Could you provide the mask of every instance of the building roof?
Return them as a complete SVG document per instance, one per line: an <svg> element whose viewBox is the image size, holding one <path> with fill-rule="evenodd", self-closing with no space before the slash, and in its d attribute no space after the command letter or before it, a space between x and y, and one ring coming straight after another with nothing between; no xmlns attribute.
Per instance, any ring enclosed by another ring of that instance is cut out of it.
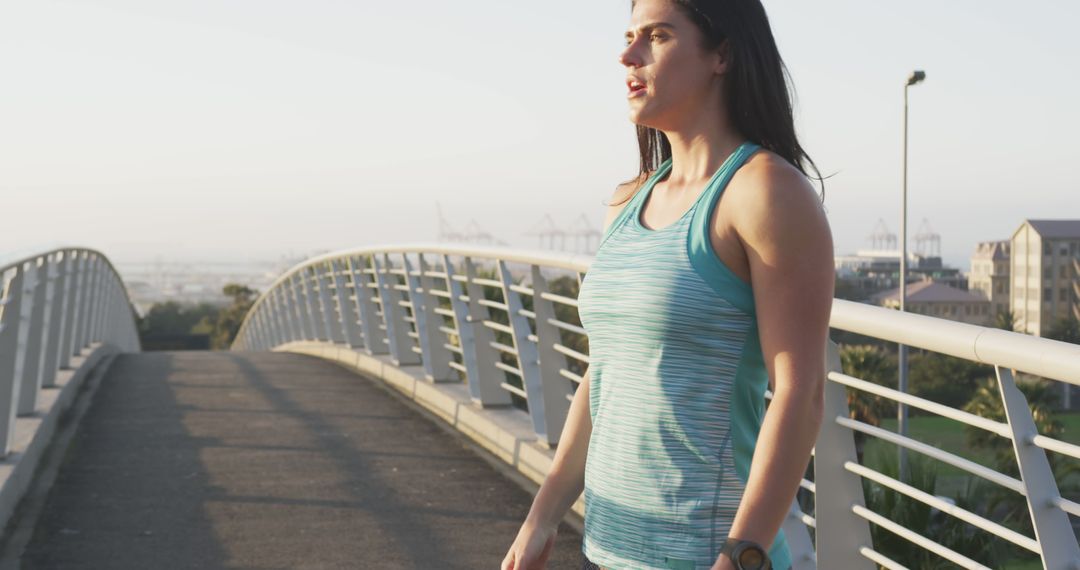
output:
<svg viewBox="0 0 1080 570"><path fill-rule="evenodd" d="M1027 219L1026 222L1032 226L1032 228L1044 238L1080 238L1080 219L1062 220L1035 220Z"/></svg>
<svg viewBox="0 0 1080 570"><path fill-rule="evenodd" d="M988 302L984 297L940 283L931 281L920 281L908 284L906 295L907 302L930 303L941 303ZM899 289L895 288L870 297L874 302L879 304L888 301L899 301Z"/></svg>
<svg viewBox="0 0 1080 570"><path fill-rule="evenodd" d="M971 259L985 259L997 261L1007 261L1010 257L1010 241L999 241L981 242L977 244L976 250Z"/></svg>

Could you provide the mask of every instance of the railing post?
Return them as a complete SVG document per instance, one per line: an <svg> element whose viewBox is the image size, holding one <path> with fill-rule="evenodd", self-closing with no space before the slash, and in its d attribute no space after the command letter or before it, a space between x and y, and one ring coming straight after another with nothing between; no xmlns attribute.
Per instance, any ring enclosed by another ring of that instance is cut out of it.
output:
<svg viewBox="0 0 1080 570"><path fill-rule="evenodd" d="M77 314L76 308L78 301L78 254L70 250L64 250L64 257L65 261L63 269L65 307L62 325L60 332L60 341L58 359L58 370L70 368L70 360L73 350L73 331Z"/></svg>
<svg viewBox="0 0 1080 570"><path fill-rule="evenodd" d="M815 447L814 467L817 568L826 569L862 569L873 570L877 566L858 552L863 546L873 547L868 522L852 512L852 505L866 507L861 477L843 468L846 461L857 462L853 433L836 422L837 417L848 418L849 412L845 387L826 379L824 390L824 408L823 421ZM826 373L843 371L836 344L830 341L827 346Z"/></svg>
<svg viewBox="0 0 1080 570"><path fill-rule="evenodd" d="M54 386L60 364L59 360L60 354L61 332L64 327L64 319L66 315L68 301L65 287L66 283L66 269L68 262L66 252L53 252L48 272L49 286L47 290L46 301L49 305L49 316L48 333L43 364L42 387L49 387Z"/></svg>
<svg viewBox="0 0 1080 570"><path fill-rule="evenodd" d="M536 434L540 442L551 444L558 440L551 440L543 388L540 374L539 359L535 343L529 338L532 333L527 317L522 314L523 305L519 294L510 287L515 284L504 260L499 259L496 264L502 287L503 297L506 303L510 326L513 332L512 337L517 356L518 367L522 374L522 381L527 397L527 407Z"/></svg>
<svg viewBox="0 0 1080 570"><path fill-rule="evenodd" d="M32 285L32 278L28 280L26 263L21 263L15 270L14 274L6 285L0 316L0 457L6 457L10 451L14 436L14 431L22 373L24 352L21 348L25 341L28 325L26 311L30 304L25 302L27 281Z"/></svg>
<svg viewBox="0 0 1080 570"><path fill-rule="evenodd" d="M314 269L309 266L300 270L302 288L306 303L305 308L310 318L312 329L312 340L329 340L329 336L323 337L328 334L326 326L313 280L313 275Z"/></svg>
<svg viewBox="0 0 1080 570"><path fill-rule="evenodd" d="M251 331L248 336L253 346L251 347L255 350L264 350L266 345L265 330L261 312L258 312L252 316L251 324L253 325Z"/></svg>
<svg viewBox="0 0 1080 570"><path fill-rule="evenodd" d="M366 263L353 257L348 258L349 269L351 274L357 309L360 315L360 325L363 337L364 347L368 354L386 354L388 350L388 342L384 330L379 327L379 318L369 282L365 277ZM371 255L373 271L374 269L374 256Z"/></svg>
<svg viewBox="0 0 1080 570"><path fill-rule="evenodd" d="M269 304L264 303L257 309L261 324L263 339L263 343L260 349L264 351L268 350L275 345L273 322L269 310Z"/></svg>
<svg viewBox="0 0 1080 570"><path fill-rule="evenodd" d="M90 275L87 310L87 316L83 332L83 346L88 347L95 339L92 338L93 328L93 322L98 310L97 303L97 297L100 286L100 281L101 273L100 268L101 260L97 255L91 254L90 263Z"/></svg>
<svg viewBox="0 0 1080 570"><path fill-rule="evenodd" d="M274 291L266 291L263 303L264 309L267 313L272 333L272 344L271 349L285 343L286 328L282 323L282 316L278 308Z"/></svg>
<svg viewBox="0 0 1080 570"><path fill-rule="evenodd" d="M346 269L340 261L335 259L330 262L338 311L341 319L340 327L345 343L351 348L361 348L363 344L362 334L359 327L359 320L356 311L356 305L349 301L348 288L346 277Z"/></svg>
<svg viewBox="0 0 1080 570"><path fill-rule="evenodd" d="M543 297L548 291L547 282L539 265L533 264L531 268L531 276L539 366L549 442L553 444L558 442L567 417L570 401L567 396L573 393L571 380L562 375L561 370L567 367L567 357L553 348L556 343L561 344L561 335L559 329L550 322L556 318L553 302Z"/></svg>
<svg viewBox="0 0 1080 570"><path fill-rule="evenodd" d="M403 261L412 309L415 320L417 336L423 359L426 379L433 382L456 380L449 363L452 357L450 351L445 348L446 336L439 328L443 318L435 312L438 303L437 297L429 293L433 286L433 280L428 274L426 265L422 252L418 256L417 268L413 267L407 255L403 255Z"/></svg>
<svg viewBox="0 0 1080 570"><path fill-rule="evenodd" d="M94 310L94 295L97 277L96 266L96 258L93 254L87 253L86 263L83 270L86 277L85 284L85 293L80 308L82 312L80 316L79 323L78 342L76 348L80 352L90 344L89 332L90 330L90 323Z"/></svg>
<svg viewBox="0 0 1080 570"><path fill-rule="evenodd" d="M49 266L46 258L39 258L29 262L30 271L27 276L33 275L32 283L28 278L25 289L27 297L23 300L29 304L27 308L28 322L26 339L22 349L24 353L22 374L15 380L20 382L19 399L17 406L17 415L25 415L33 413L37 406L38 395L41 385L42 360L44 356L44 335L47 334L46 325L48 303L46 299L47 279Z"/></svg>
<svg viewBox="0 0 1080 570"><path fill-rule="evenodd" d="M319 292L319 299L323 310L324 324L326 331L327 339L335 344L341 344L345 342L343 330L338 314L343 318L343 313L339 313L334 310L333 300L329 291L330 278L327 274L327 270L333 270L328 262L324 262L315 267L315 274Z"/></svg>
<svg viewBox="0 0 1080 570"><path fill-rule="evenodd" d="M263 345L260 349L265 351L269 350L276 345L275 330L269 304L264 304L259 309L259 314L263 330Z"/></svg>
<svg viewBox="0 0 1080 570"><path fill-rule="evenodd" d="M89 323L88 338L88 343L96 342L101 340L100 332L99 328L100 320L103 314L104 302L104 293L106 285L107 268L104 258L99 256L95 256L96 277L92 303L91 306L91 318Z"/></svg>
<svg viewBox="0 0 1080 570"><path fill-rule="evenodd" d="M409 325L405 318L403 308L398 304L402 299L401 292L397 290L391 280L392 275L391 271L392 265L387 254L382 254L383 258L381 264L377 255L373 255L375 274L380 293L384 324L389 345L391 359L397 366L420 363L419 357L411 350L412 344L409 334Z"/></svg>
<svg viewBox="0 0 1080 570"><path fill-rule="evenodd" d="M103 285L99 303L99 315L97 321L95 338L101 342L105 342L105 320L110 302L110 293L115 281L118 277L113 274L108 265L107 260L103 258L102 277Z"/></svg>
<svg viewBox="0 0 1080 570"><path fill-rule="evenodd" d="M285 324L284 315L279 303L276 290L267 291L265 303L271 316L272 326L274 330L274 346L279 346L288 342L289 327Z"/></svg>
<svg viewBox="0 0 1080 570"><path fill-rule="evenodd" d="M277 294L278 302L283 314L283 317L288 326L288 336L290 341L302 340L302 328L296 316L290 291L290 280L286 279L279 284L277 288Z"/></svg>
<svg viewBox="0 0 1080 570"><path fill-rule="evenodd" d="M304 268L294 273L290 281L292 293L293 293L294 307L302 325L302 331L304 340L317 340L316 336L314 332L313 319L309 312L309 305L305 296L306 289L303 285L304 278L303 275Z"/></svg>
<svg viewBox="0 0 1080 570"><path fill-rule="evenodd" d="M301 338L299 325L295 318L289 295L287 293L288 282L283 280L272 292L273 296L280 312L282 321L285 327L285 335L286 341L290 342L298 340Z"/></svg>
<svg viewBox="0 0 1080 570"><path fill-rule="evenodd" d="M92 300L91 296L93 281L93 259L89 252L82 252L80 256L79 304L77 308L79 312L76 322L76 327L73 346L74 356L80 356L87 343L85 332L87 328L92 306Z"/></svg>
<svg viewBox="0 0 1080 570"><path fill-rule="evenodd" d="M70 325L69 335L65 359L67 363L66 369L70 367L70 357L80 356L82 348L79 333L85 312L87 275L86 270L86 254L82 251L76 251L74 260L72 288L72 293L74 301L72 317L69 321Z"/></svg>
<svg viewBox="0 0 1080 570"><path fill-rule="evenodd" d="M458 323L458 330L463 331L466 327L471 331L472 343L472 351L474 355L476 374L469 370L469 388L473 401L485 407L510 405L512 401L510 393L503 389L499 377L503 373L494 366L499 357L491 343L495 341L493 331L483 324L489 317L488 308L478 302L484 298L482 285L476 283L476 268L470 256L463 259L465 270L469 311L467 324ZM464 352L467 356L469 352L463 345ZM451 275L449 264L446 272ZM456 294L454 298L461 299Z"/></svg>
<svg viewBox="0 0 1080 570"><path fill-rule="evenodd" d="M138 333L135 309L132 305L123 282L117 280L114 289L114 325L118 341L118 345L124 352L137 352L142 349Z"/></svg>
<svg viewBox="0 0 1080 570"><path fill-rule="evenodd" d="M462 287L455 278L455 273L449 255L443 254L442 259L453 317L454 325L461 350L462 364L465 369L465 380L469 389L471 398L475 401L481 401L479 371L476 357L475 342L472 328L469 322L469 309L464 298L464 293Z"/></svg>
<svg viewBox="0 0 1080 570"><path fill-rule="evenodd" d="M267 322L270 333L270 344L266 350L271 350L275 347L284 343L283 335L284 331L280 324L275 304L272 296L268 296L264 305L263 310L267 316Z"/></svg>
<svg viewBox="0 0 1080 570"><path fill-rule="evenodd" d="M102 324L103 330L103 337L120 350L125 350L121 337L121 333L117 325L122 304L120 301L120 283L119 279L111 279L109 281L108 293L105 305L105 317Z"/></svg>
<svg viewBox="0 0 1080 570"><path fill-rule="evenodd" d="M1016 385L1012 370L996 366L997 377L1008 424L1013 434L1013 444L1035 532L1035 537L1041 546L1043 563L1045 570L1074 570L1080 558L1080 550L1066 513L1057 506L1060 495L1056 480L1045 451L1033 443L1033 438L1038 434L1028 402Z"/></svg>
<svg viewBox="0 0 1080 570"><path fill-rule="evenodd" d="M246 345L246 350L254 351L259 349L258 343L259 345L258 336L259 336L257 315L253 314L246 324L244 337L244 341Z"/></svg>

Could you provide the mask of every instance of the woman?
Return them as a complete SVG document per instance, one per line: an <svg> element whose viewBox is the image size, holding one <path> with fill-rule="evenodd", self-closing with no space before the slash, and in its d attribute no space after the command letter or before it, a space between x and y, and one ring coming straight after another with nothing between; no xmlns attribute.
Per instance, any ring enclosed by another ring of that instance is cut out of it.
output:
<svg viewBox="0 0 1080 570"><path fill-rule="evenodd" d="M790 568L791 556L780 528L794 498L822 420L825 347L834 281L830 231L821 205L802 165L812 163L796 140L782 62L760 0L636 0L621 62L626 67L630 118L638 127L643 172L635 181L620 186L606 215L605 237L578 295L581 317L590 340L590 368L575 395L552 467L502 565L503 570L544 568L560 520L583 489L586 503L584 549L586 568L625 569L660 568L729 570L739 568ZM765 412L764 393L769 386L775 395Z"/></svg>

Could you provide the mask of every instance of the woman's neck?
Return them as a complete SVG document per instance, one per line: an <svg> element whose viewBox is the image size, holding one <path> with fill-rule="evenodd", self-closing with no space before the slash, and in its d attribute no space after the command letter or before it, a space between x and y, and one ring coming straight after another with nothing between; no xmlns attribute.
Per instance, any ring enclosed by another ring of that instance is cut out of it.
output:
<svg viewBox="0 0 1080 570"><path fill-rule="evenodd" d="M727 157L731 153L744 141L743 137L731 127L719 105L689 118L683 127L665 132L671 146L672 154L672 168L667 179L668 185L679 186L686 184L695 185L712 177Z"/></svg>

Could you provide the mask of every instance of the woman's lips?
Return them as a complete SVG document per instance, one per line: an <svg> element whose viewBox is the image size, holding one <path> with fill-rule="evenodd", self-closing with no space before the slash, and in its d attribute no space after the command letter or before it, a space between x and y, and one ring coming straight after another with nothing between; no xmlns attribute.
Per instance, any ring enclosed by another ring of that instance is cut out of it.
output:
<svg viewBox="0 0 1080 570"><path fill-rule="evenodd" d="M629 91L628 94L628 98L633 98L637 97L642 96L646 93L647 89L645 84L638 81L632 80L627 82L628 87Z"/></svg>

